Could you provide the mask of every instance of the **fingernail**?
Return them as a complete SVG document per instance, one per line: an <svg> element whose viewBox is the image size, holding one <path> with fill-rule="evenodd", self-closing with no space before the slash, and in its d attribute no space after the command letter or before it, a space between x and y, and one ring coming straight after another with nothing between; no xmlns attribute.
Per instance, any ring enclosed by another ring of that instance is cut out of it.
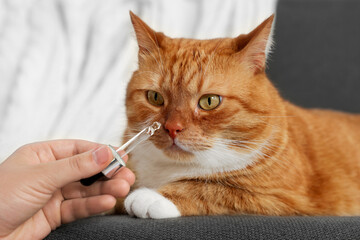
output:
<svg viewBox="0 0 360 240"><path fill-rule="evenodd" d="M105 146L103 146L97 149L92 153L94 161L99 165L101 165L106 162L108 161L109 156L109 152L107 147Z"/></svg>

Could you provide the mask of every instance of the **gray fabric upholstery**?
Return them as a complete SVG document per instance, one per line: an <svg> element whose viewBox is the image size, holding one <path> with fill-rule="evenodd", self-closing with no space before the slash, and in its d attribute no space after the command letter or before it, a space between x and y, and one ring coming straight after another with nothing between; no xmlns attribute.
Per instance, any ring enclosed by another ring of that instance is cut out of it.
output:
<svg viewBox="0 0 360 240"><path fill-rule="evenodd" d="M277 17L275 37L276 45L268 71L275 84L286 98L300 105L308 107L324 107L356 112L360 112L360 42L360 1L354 0L341 1L335 0L284 0L279 2ZM133 218L126 216L104 216L85 219L62 226L50 234L47 239L143 239L290 239L360 239L360 217L276 217L254 216L232 216L182 217L177 219L155 220Z"/></svg>
<svg viewBox="0 0 360 240"><path fill-rule="evenodd" d="M281 217L257 216L213 216L183 217L176 219L165 219L161 220L145 219L139 219L126 216L99 216L81 220L62 226L49 235L47 239L209 239L306 239L359 239L360 233L360 219L356 217Z"/></svg>

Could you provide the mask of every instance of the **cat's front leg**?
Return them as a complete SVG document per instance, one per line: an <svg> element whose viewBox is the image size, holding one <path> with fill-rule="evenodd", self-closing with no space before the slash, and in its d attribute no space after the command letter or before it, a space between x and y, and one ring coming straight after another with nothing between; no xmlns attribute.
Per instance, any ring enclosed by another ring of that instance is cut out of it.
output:
<svg viewBox="0 0 360 240"><path fill-rule="evenodd" d="M142 218L170 218L182 216L207 215L236 214L250 214L273 215L290 215L307 214L304 210L299 207L301 202L296 202L297 199L301 199L301 196L292 198L288 202L286 198L279 198L275 195L271 194L258 194L249 190L244 190L223 184L197 181L180 181L165 185L158 189L141 188L134 191L125 199L125 208L130 215L136 216ZM289 204L293 202L293 205Z"/></svg>
<svg viewBox="0 0 360 240"><path fill-rule="evenodd" d="M222 187L217 187L212 184L205 184L201 182L185 181L180 181L165 185L158 189L141 188L134 191L126 198L124 203L126 211L131 215L143 218L154 218L158 219L163 218L170 218L182 216L204 215L215 214L227 214L235 212L222 204L226 200L222 197L215 193L224 188Z"/></svg>
<svg viewBox="0 0 360 240"><path fill-rule="evenodd" d="M147 188L141 188L132 192L125 200L124 204L125 208L129 215L135 216L141 218L152 218L156 219L167 218L172 218L181 216L180 212L173 202L166 198L155 190Z"/></svg>

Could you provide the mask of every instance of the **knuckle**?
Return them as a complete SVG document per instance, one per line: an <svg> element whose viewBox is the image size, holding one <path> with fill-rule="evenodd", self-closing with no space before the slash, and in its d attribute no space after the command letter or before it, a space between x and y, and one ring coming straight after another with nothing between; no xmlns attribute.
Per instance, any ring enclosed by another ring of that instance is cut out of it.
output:
<svg viewBox="0 0 360 240"><path fill-rule="evenodd" d="M72 170L73 170L77 172L81 172L83 169L83 167L81 163L82 162L82 158L78 155L74 155L76 156L71 157L69 161L68 160L69 166Z"/></svg>
<svg viewBox="0 0 360 240"><path fill-rule="evenodd" d="M17 148L15 152L26 152L30 150L32 150L32 145L31 144L28 144L21 146L18 148Z"/></svg>
<svg viewBox="0 0 360 240"><path fill-rule="evenodd" d="M126 168L124 170L124 179L126 179L130 185L133 185L136 179L135 175L130 169Z"/></svg>
<svg viewBox="0 0 360 240"><path fill-rule="evenodd" d="M121 185L121 189L120 194L121 196L119 197L124 197L128 194L130 190L130 186L128 182L127 181L123 181Z"/></svg>

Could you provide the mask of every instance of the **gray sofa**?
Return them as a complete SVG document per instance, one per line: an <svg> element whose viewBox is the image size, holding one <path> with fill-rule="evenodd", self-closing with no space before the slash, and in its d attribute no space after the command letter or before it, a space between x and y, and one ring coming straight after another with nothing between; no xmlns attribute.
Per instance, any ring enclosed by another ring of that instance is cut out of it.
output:
<svg viewBox="0 0 360 240"><path fill-rule="evenodd" d="M278 4L275 37L275 48L268 66L268 74L284 97L301 106L329 108L360 113L360 0L280 0ZM46 239L194 239L360 239L360 217L283 217L261 216L208 216L184 217L173 219L158 220L133 218L128 216L96 216L61 226L50 234Z"/></svg>

